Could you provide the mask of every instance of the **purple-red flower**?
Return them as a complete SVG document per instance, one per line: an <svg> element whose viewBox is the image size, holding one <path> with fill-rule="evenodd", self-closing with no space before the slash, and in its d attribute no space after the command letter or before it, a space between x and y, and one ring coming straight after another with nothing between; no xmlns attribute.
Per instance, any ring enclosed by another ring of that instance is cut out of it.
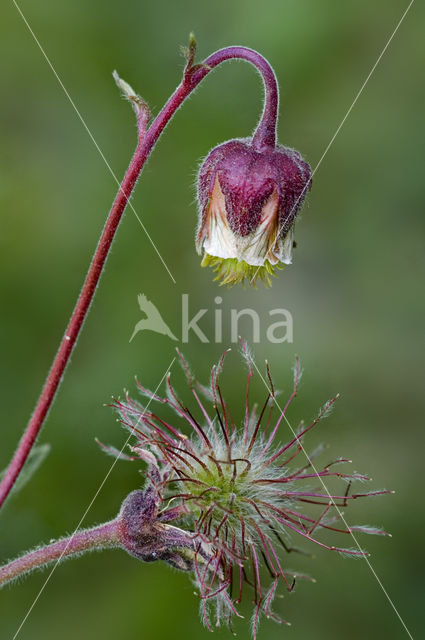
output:
<svg viewBox="0 0 425 640"><path fill-rule="evenodd" d="M132 555L147 561L162 559L180 569L191 571L199 596L202 619L208 628L226 621L230 626L232 615L240 616L238 606L247 590L254 603L252 627L255 638L261 613L279 622L285 622L273 612L272 605L279 583L292 592L297 579L308 577L288 569L280 550L292 551L290 539L294 534L323 548L352 556L365 556L353 534L359 532L385 535L385 531L367 526L347 526L340 510L357 498L385 493L386 491L351 492L353 482L369 480L366 476L356 473L341 473L340 465L351 461L338 457L317 469L313 461L320 450L308 455L303 447L304 437L331 409L336 399L329 400L307 427L302 422L285 444L280 443L279 433L287 420L289 406L297 394L300 375L299 362L295 365L293 390L284 406L279 407L268 367L267 372L269 391L261 410L250 402L250 383L253 373L251 358L244 344L243 351L248 367L247 383L243 395L241 425L234 418L218 384L225 354L211 372L210 384L205 388L194 379L184 358L179 354L195 404L192 410L180 399L168 378L166 398L139 386L139 390L148 400L147 408L130 398L113 401L122 422L136 438L130 459L140 459L147 463L145 490L133 492L124 503L121 513L124 545ZM152 401L170 407L190 432L189 436L171 420L155 415L148 407ZM335 547L322 535L336 533L354 538L355 548ZM335 479L342 482L342 490L329 492L324 482ZM213 409L210 413L200 398L204 395ZM180 519L180 529L167 523ZM105 447L110 453L117 454L116 450ZM277 405L278 416L272 419Z"/></svg>
<svg viewBox="0 0 425 640"><path fill-rule="evenodd" d="M298 152L283 146L266 146L259 149L247 138L224 143L212 150L202 164L198 178L199 222L197 236L197 249L199 253L204 252L203 266L214 266L218 274L216 279L222 279L222 284L232 285L245 279L252 283L261 278L268 286L275 269L291 263L293 243L293 225L297 214L311 185L311 169Z"/></svg>

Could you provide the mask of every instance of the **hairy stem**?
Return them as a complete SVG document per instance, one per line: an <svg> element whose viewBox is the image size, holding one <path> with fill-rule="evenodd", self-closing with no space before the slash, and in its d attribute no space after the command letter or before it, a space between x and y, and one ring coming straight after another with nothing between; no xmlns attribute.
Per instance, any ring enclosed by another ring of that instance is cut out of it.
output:
<svg viewBox="0 0 425 640"><path fill-rule="evenodd" d="M263 112L260 121L254 134L252 142L254 147L259 150L269 147L275 147L276 141L276 134L279 100L278 83L274 72L268 61L257 52L248 48L235 46L222 49L214 53L205 60L202 67L193 75L192 81L195 85L206 76L208 72L219 64L226 60L235 59L242 59L247 61L256 67L261 75L264 84L265 96Z"/></svg>
<svg viewBox="0 0 425 640"><path fill-rule="evenodd" d="M140 135L137 147L121 184L103 230L70 320L57 352L34 411L12 459L0 484L0 507L2 506L20 473L42 427L52 404L88 312L113 242L119 224L133 189L147 159L159 137L174 114L184 101L210 71L222 62L232 59L243 59L254 65L260 73L264 81L265 95L263 114L253 137L253 146L259 150L269 147L274 147L276 139L276 127L278 104L278 88L274 72L266 60L259 53L244 47L228 47L215 52L200 65L192 66L192 59L188 62L182 82L167 102L144 135Z"/></svg>
<svg viewBox="0 0 425 640"><path fill-rule="evenodd" d="M117 519L93 528L77 532L70 537L61 539L46 546L38 548L0 567L0 588L7 583L37 568L43 567L53 562L59 562L64 558L79 555L87 551L119 547L119 520Z"/></svg>

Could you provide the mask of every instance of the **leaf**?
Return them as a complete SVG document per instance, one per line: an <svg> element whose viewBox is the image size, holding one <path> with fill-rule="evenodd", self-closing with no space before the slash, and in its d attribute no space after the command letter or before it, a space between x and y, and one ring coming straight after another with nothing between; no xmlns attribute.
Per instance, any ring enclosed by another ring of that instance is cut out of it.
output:
<svg viewBox="0 0 425 640"><path fill-rule="evenodd" d="M16 493L22 489L41 465L44 460L47 456L51 449L50 444L43 444L33 448L28 457L21 472L16 481L10 493ZM0 471L0 481L5 476L6 470Z"/></svg>

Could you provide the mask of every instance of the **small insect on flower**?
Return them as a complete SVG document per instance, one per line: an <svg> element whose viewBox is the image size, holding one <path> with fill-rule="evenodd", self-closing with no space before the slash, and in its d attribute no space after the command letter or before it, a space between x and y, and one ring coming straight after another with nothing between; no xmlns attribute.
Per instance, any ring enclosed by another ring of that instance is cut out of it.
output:
<svg viewBox="0 0 425 640"><path fill-rule="evenodd" d="M258 149L249 138L229 141L213 149L202 164L198 178L199 224L197 236L198 253L204 252L202 266L213 266L217 272L217 279L222 279L222 284L233 285L246 279L253 285L259 279L269 286L275 270L292 263L293 233L293 224L310 185L311 169L298 152L280 145Z"/></svg>
<svg viewBox="0 0 425 640"><path fill-rule="evenodd" d="M253 361L243 342L242 351L248 368L247 381L240 408L244 414L240 424L235 423L218 381L227 351L211 372L210 384L205 387L194 379L185 360L179 355L197 409L193 411L179 398L168 377L166 397L161 397L138 384L140 392L148 399L169 406L190 430L190 436L129 397L112 403L119 412L122 423L138 439L129 458L143 460L147 465L145 492L133 492L142 505L142 517L129 499L122 509L123 520L132 537L127 546L129 552L143 560L163 559L179 569L191 571L199 596L202 619L208 628L226 622L230 627L233 614L242 617L237 608L247 590L254 602L252 630L255 639L261 613L278 622L284 622L271 609L279 584L292 592L297 578L309 578L287 568L278 550L295 551L290 544L290 535L294 534L323 548L362 558L366 554L358 545L353 532L385 534L382 530L366 526L348 527L340 510L356 498L381 494L387 491L351 492L352 482L368 480L366 476L356 473L340 473L339 465L350 461L341 457L317 469L313 460L320 450L308 455L303 447L304 436L330 412L336 397L327 402L307 427L302 422L286 444L279 443L279 430L287 420L287 412L298 391L300 376L299 361L295 364L293 390L283 407L279 406L268 364L266 368L268 392L261 410L250 402L250 383L253 376ZM350 535L356 545L353 549L330 545L321 538L321 533ZM325 483L326 479L342 481L344 485L340 491L329 492ZM210 414L200 396L205 396L213 408ZM167 524L174 520L181 520L181 529ZM321 485L319 489L309 487L310 482ZM141 533L145 547L138 544ZM305 506L316 511L306 513ZM277 406L278 416L272 419Z"/></svg>

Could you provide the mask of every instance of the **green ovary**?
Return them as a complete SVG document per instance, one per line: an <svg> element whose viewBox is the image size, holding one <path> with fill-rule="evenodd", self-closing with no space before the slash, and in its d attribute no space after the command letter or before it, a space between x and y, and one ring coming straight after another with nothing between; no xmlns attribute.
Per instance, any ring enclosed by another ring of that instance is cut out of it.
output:
<svg viewBox="0 0 425 640"><path fill-rule="evenodd" d="M230 523L234 518L238 519L252 514L252 506L245 500L245 496L249 495L250 484L249 473L243 472L247 469L245 464L237 462L233 463L220 463L221 475L219 472L217 466L209 461L208 471L202 468L197 470L196 479L203 484L190 483L190 492L194 498L185 505L198 513L207 511L212 506L216 507L211 511L213 525L218 524L227 513ZM235 464L244 469L237 468L237 474L233 473ZM209 486L211 490L207 491Z"/></svg>

